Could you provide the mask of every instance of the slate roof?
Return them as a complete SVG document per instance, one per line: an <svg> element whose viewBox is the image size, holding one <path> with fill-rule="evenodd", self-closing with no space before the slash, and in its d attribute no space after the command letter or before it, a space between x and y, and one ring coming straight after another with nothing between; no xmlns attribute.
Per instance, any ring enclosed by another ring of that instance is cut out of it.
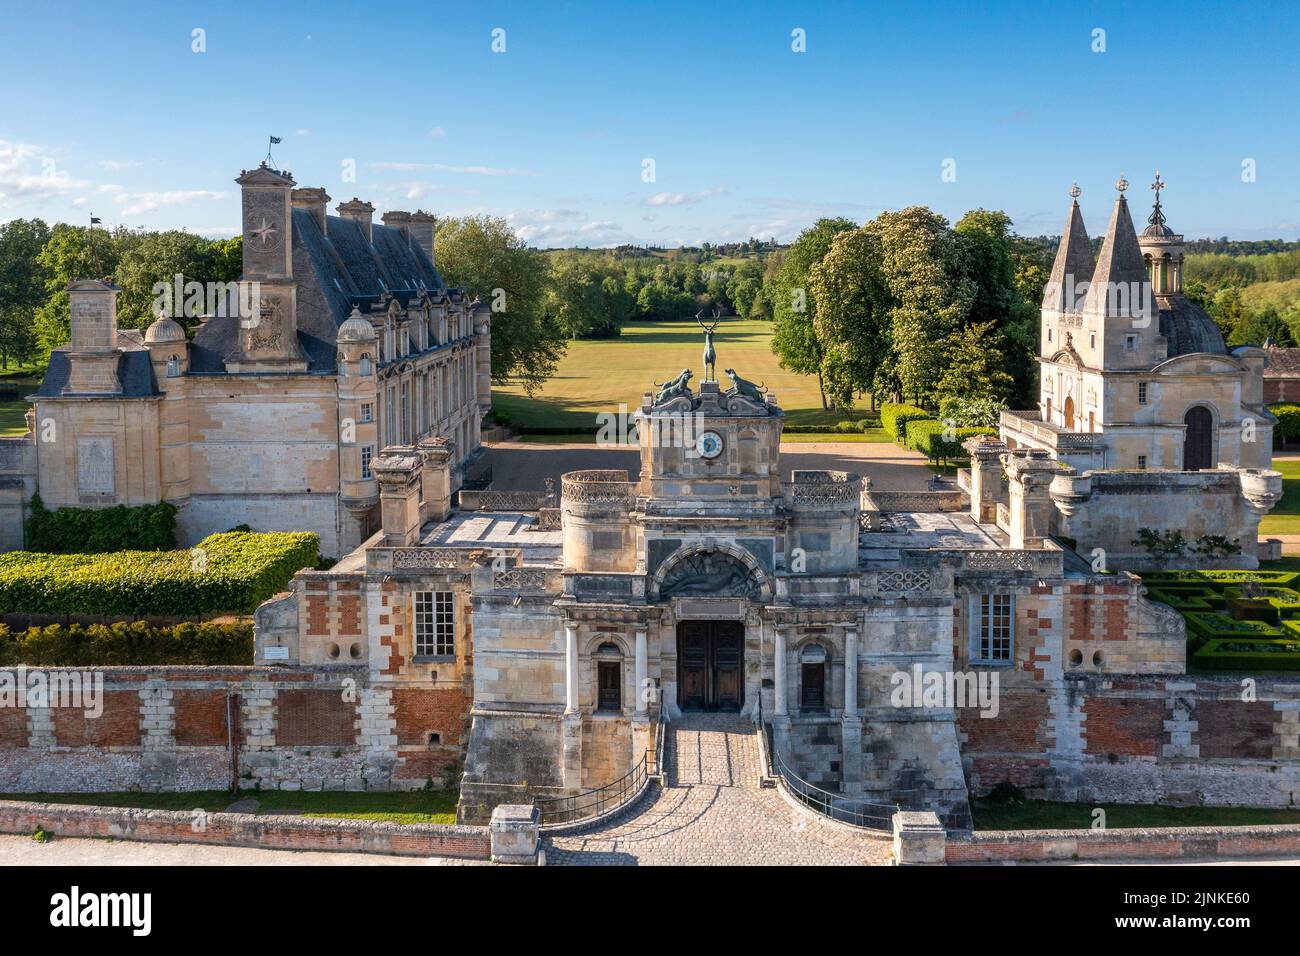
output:
<svg viewBox="0 0 1300 956"><path fill-rule="evenodd" d="M1125 198L1121 195L1117 201L1098 258L1096 267L1084 306L1085 311L1106 315L1109 288L1118 287L1137 289L1149 279L1143 255L1138 240L1135 227Z"/></svg>
<svg viewBox="0 0 1300 956"><path fill-rule="evenodd" d="M118 352L119 357L117 373L123 389L121 396L131 398L149 397L162 394L154 376L150 354L147 350L134 349ZM41 397L61 397L69 379L70 367L67 348L60 348L52 351L46 373L36 394Z"/></svg>
<svg viewBox="0 0 1300 956"><path fill-rule="evenodd" d="M1078 289L1092 278L1095 268L1095 262L1079 205L1076 200L1072 205L1046 288L1043 307L1060 311L1074 311L1079 303L1064 301L1069 290L1071 276L1074 288Z"/></svg>
<svg viewBox="0 0 1300 956"><path fill-rule="evenodd" d="M1159 310L1159 331L1168 341L1168 357L1199 352L1204 353L1227 354L1227 350L1221 331L1211 317L1192 301L1181 295L1156 296L1156 303Z"/></svg>
<svg viewBox="0 0 1300 956"><path fill-rule="evenodd" d="M409 245L399 229L376 222L372 226L371 242L367 242L360 223L346 217L328 216L324 235L308 209L293 209L292 218L294 278L297 282L298 340L313 373L332 374L336 371L336 342L338 329L347 319L355 305L364 314L377 307L385 294L391 294L404 305L421 292L448 294L447 286L422 247ZM191 374L223 374L226 360L239 352L238 317L212 317L199 329L191 345Z"/></svg>

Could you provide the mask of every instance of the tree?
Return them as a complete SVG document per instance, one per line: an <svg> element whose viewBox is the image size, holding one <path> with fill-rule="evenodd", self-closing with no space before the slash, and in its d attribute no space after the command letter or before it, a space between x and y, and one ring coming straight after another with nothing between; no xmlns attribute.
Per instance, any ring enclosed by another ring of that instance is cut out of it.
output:
<svg viewBox="0 0 1300 956"><path fill-rule="evenodd" d="M11 358L24 363L36 348L34 313L44 302L48 294L46 286L49 277L46 269L38 260L39 253L50 238L50 230L44 221L16 219L0 226L0 366L7 369Z"/></svg>
<svg viewBox="0 0 1300 956"><path fill-rule="evenodd" d="M53 349L68 342L70 335L69 298L66 289L72 281L85 278L111 278L123 252L136 242L137 235L120 226L111 233L103 229L58 224L36 259L45 272L48 297L35 315L34 324L39 352L46 358Z"/></svg>
<svg viewBox="0 0 1300 956"><path fill-rule="evenodd" d="M880 239L875 230L865 227L837 233L825 255L811 267L808 280L808 295L818 303L811 334L804 333L809 356L817 348L819 381L828 397L841 407L851 407L856 393L864 391L880 394L897 390L890 327L891 297L884 273ZM778 324L783 303L778 301Z"/></svg>
<svg viewBox="0 0 1300 956"><path fill-rule="evenodd" d="M825 349L818 334L816 298L811 289L811 271L827 253L837 235L856 229L856 224L845 218L822 218L802 232L786 254L780 268L765 284L765 299L772 309L774 326L771 347L782 367L799 374L817 375L823 410L828 407L825 374ZM851 405L853 386L848 382L848 388L837 388L836 393L842 403Z"/></svg>
<svg viewBox="0 0 1300 956"><path fill-rule="evenodd" d="M499 303L503 309L492 314L492 378L497 383L519 380L528 394L533 395L555 371L566 346L564 330L545 311L545 297L549 268L545 255L525 245L502 218L485 216L444 219L439 225L436 238L437 266L447 282L490 304Z"/></svg>
<svg viewBox="0 0 1300 956"><path fill-rule="evenodd" d="M1006 350L1005 341L993 321L969 325L953 334L944 346L946 364L934 392L941 401L955 399L1004 407L1017 382L1003 367L1003 356Z"/></svg>
<svg viewBox="0 0 1300 956"><path fill-rule="evenodd" d="M181 231L145 232L132 247L123 253L114 271L114 281L123 290L118 298L119 327L144 329L156 319L155 303L159 296L154 287L160 283L169 290L173 288L176 276L180 276L182 285L192 281L202 283L213 281L211 243L202 237ZM167 308L170 315L184 325L195 324L204 311L192 315L184 308L185 302L172 302L173 295L167 293Z"/></svg>

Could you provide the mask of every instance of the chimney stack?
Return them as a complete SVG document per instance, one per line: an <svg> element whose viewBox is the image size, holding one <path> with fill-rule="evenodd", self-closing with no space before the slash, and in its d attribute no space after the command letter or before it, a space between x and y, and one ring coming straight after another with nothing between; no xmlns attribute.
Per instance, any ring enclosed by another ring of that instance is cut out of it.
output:
<svg viewBox="0 0 1300 956"><path fill-rule="evenodd" d="M431 262L434 261L434 255L436 224L436 217L421 210L417 211L409 216L408 234L412 245L419 245L427 255Z"/></svg>
<svg viewBox="0 0 1300 956"><path fill-rule="evenodd" d="M64 389L65 393L88 394L117 394L123 390L117 375L118 357L116 349L116 300L119 288L106 281L83 279L69 284L71 340L68 352L69 366L69 379Z"/></svg>
<svg viewBox="0 0 1300 956"><path fill-rule="evenodd" d="M354 197L352 200L339 204L336 209L340 216L351 219L357 222L367 242L373 242L373 233L372 229L374 205Z"/></svg>
<svg viewBox="0 0 1300 956"><path fill-rule="evenodd" d="M306 210L311 214L323 236L327 233L327 205L331 198L323 187L305 187L292 190L291 199L293 208Z"/></svg>
<svg viewBox="0 0 1300 956"><path fill-rule="evenodd" d="M384 547L405 547L413 545L418 539L421 523L421 510L420 505L423 463L421 456L411 449L402 447L390 447L372 464L371 469L380 486L380 505Z"/></svg>

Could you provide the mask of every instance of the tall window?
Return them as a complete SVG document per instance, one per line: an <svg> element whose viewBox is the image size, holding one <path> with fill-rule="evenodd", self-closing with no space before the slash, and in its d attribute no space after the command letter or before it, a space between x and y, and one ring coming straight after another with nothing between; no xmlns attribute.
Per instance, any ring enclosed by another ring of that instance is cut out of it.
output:
<svg viewBox="0 0 1300 956"><path fill-rule="evenodd" d="M360 459L361 479L368 480L372 478L371 463L373 459L373 446L369 445L361 446Z"/></svg>
<svg viewBox="0 0 1300 956"><path fill-rule="evenodd" d="M1142 405L1147 404L1148 398L1148 384L1145 382L1138 382L1138 403Z"/></svg>
<svg viewBox="0 0 1300 956"><path fill-rule="evenodd" d="M986 594L977 596L978 612L971 656L974 663L1004 663L1012 661L1013 629L1013 597L1009 594Z"/></svg>
<svg viewBox="0 0 1300 956"><path fill-rule="evenodd" d="M363 423L370 423L373 419L373 405L370 403L362 403L360 407L360 421Z"/></svg>
<svg viewBox="0 0 1300 956"><path fill-rule="evenodd" d="M424 591L415 593L414 618L415 654L422 656L455 656L455 637L453 599L453 591Z"/></svg>
<svg viewBox="0 0 1300 956"><path fill-rule="evenodd" d="M815 644L804 647L800 655L800 710L820 711L826 709L826 665L827 655L825 649Z"/></svg>
<svg viewBox="0 0 1300 956"><path fill-rule="evenodd" d="M363 353L360 358L359 365L359 374L362 376L370 376L372 369L372 363L370 354Z"/></svg>

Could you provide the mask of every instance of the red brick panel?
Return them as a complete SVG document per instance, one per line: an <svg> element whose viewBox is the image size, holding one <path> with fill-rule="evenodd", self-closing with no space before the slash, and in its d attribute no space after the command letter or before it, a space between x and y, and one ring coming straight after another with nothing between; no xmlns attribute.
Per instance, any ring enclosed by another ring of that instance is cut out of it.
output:
<svg viewBox="0 0 1300 956"><path fill-rule="evenodd" d="M1163 724L1166 717L1165 701L1161 699L1120 699L1101 697L1090 697L1083 703L1085 743L1085 752L1092 754L1114 754L1122 756L1158 756L1166 737Z"/></svg>
<svg viewBox="0 0 1300 956"><path fill-rule="evenodd" d="M308 636L328 636L331 632L329 606L329 599L327 595L317 594L307 594L306 599L306 632Z"/></svg>
<svg viewBox="0 0 1300 956"><path fill-rule="evenodd" d="M11 748L24 748L28 746L28 738L26 709L22 707L0 707L0 749Z"/></svg>
<svg viewBox="0 0 1300 956"><path fill-rule="evenodd" d="M461 730L468 714L469 702L461 689L421 689L411 688L393 690L394 716L399 745L428 745L430 732L439 732L442 745L460 745Z"/></svg>
<svg viewBox="0 0 1300 956"><path fill-rule="evenodd" d="M277 695L277 723L275 737L278 746L354 746L357 741L357 710L355 702L344 700L342 688L329 689L280 689Z"/></svg>
<svg viewBox="0 0 1300 956"><path fill-rule="evenodd" d="M1000 696L998 716L985 719L978 708L964 708L957 711L959 730L967 737L962 752L1019 753L1040 753L1044 750L1045 726L1050 714L1046 695L1037 692L1018 694L1003 692Z"/></svg>
<svg viewBox="0 0 1300 956"><path fill-rule="evenodd" d="M1278 719L1271 703L1230 700L1203 700L1198 703L1192 716L1198 723L1198 733L1194 740L1199 744L1201 757L1270 758L1273 752L1274 733L1273 724Z"/></svg>
<svg viewBox="0 0 1300 956"><path fill-rule="evenodd" d="M55 737L58 746L81 747L137 746L141 743L140 714L141 700L137 691L113 691L103 693L103 713L98 717L88 717L82 708L58 707L52 710Z"/></svg>
<svg viewBox="0 0 1300 956"><path fill-rule="evenodd" d="M178 690L173 693L176 744L180 746L207 746L227 744L227 696L225 691L199 690Z"/></svg>

